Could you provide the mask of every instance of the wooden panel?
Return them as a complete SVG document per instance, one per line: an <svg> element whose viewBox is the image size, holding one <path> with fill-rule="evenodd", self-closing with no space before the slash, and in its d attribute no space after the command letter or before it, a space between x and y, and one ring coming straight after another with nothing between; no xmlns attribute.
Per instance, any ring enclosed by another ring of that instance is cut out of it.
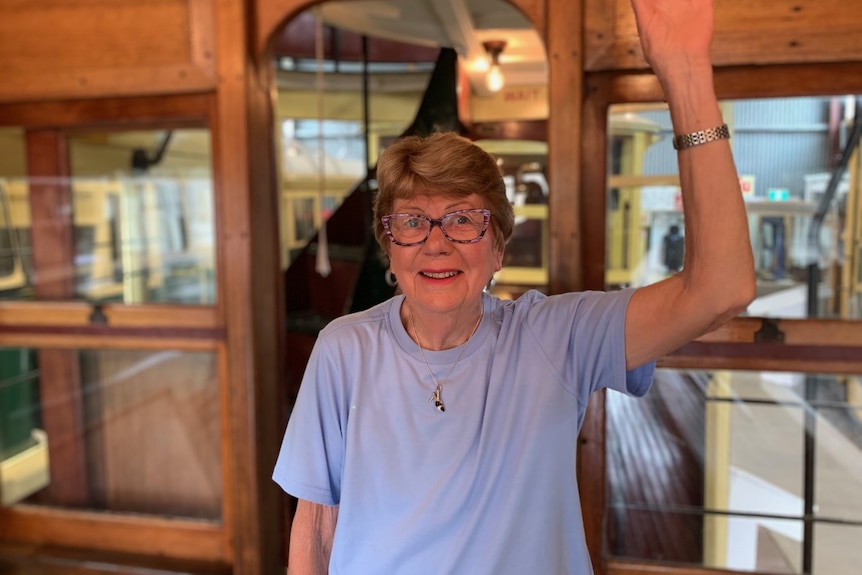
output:
<svg viewBox="0 0 862 575"><path fill-rule="evenodd" d="M254 62L248 53L254 43L246 35L248 14L244 0L219 0L217 13L218 63L218 92L213 125L213 157L219 230L219 286L227 332L226 417L228 435L227 458L230 487L228 516L231 524L235 574L254 575L283 571L282 495L271 477L281 438L279 395L283 342L283 308L278 247L277 195L271 98L272 66L268 60Z"/></svg>
<svg viewBox="0 0 862 575"><path fill-rule="evenodd" d="M236 555L236 547L234 543L235 525L235 515L233 471L230 464L232 453L232 446L229 423L231 400L228 376L229 372L229 357L226 344L220 343L217 348L220 400L221 440L222 480L224 485L222 503L222 542L221 557L233 565ZM241 561L232 572L236 574L248 573Z"/></svg>
<svg viewBox="0 0 862 575"><path fill-rule="evenodd" d="M658 363L660 367L703 369L725 369L789 371L847 374L862 374L862 322L831 319L774 320L759 318L737 318L715 330L706 334L661 359Z"/></svg>
<svg viewBox="0 0 862 575"><path fill-rule="evenodd" d="M596 575L603 575L604 521L606 502L606 437L605 432L606 418L605 405L607 392L603 390L591 394L578 440L577 447L578 451L576 469L586 540Z"/></svg>
<svg viewBox="0 0 862 575"><path fill-rule="evenodd" d="M130 94L177 93L210 89L214 86L214 55L212 43L213 0L154 0L147 2L132 0L91 0L71 3L64 0L6 0L0 6L0 36L5 40L0 46L0 75L16 81L0 83L0 101Z"/></svg>
<svg viewBox="0 0 862 575"><path fill-rule="evenodd" d="M74 293L71 191L68 185L69 163L67 143L64 136L56 132L47 130L26 133L28 175L32 181L29 197L31 222L31 240L34 269L36 278L34 288L36 297L47 300L60 300L68 298ZM76 505L85 503L89 496L85 446L82 441L84 420L81 402L82 396L77 355L73 352L43 349L39 354L40 375L39 380L43 426L51 440L49 447L50 474L54 478L47 490L47 496L57 504Z"/></svg>
<svg viewBox="0 0 862 575"><path fill-rule="evenodd" d="M585 84L582 113L583 123L579 132L581 144L579 181L580 201L583 212L578 224L589 241L585 241L581 253L582 263L583 289L604 289L605 247L605 196L607 105L607 83L592 83ZM606 575L605 566L603 561L605 508L606 504L606 438L605 434L606 416L606 391L591 395L579 439L578 471L582 508L588 543L596 575Z"/></svg>
<svg viewBox="0 0 862 575"><path fill-rule="evenodd" d="M84 418L78 357L75 351L43 350L38 352L39 375L39 390L41 402L42 426L49 437L49 470L51 481L44 495L54 504L76 506L86 504L89 499L89 476L87 467L86 448L83 441Z"/></svg>
<svg viewBox="0 0 862 575"><path fill-rule="evenodd" d="M694 343L686 346L680 350L660 360L657 366L684 369L724 369L815 373L856 374L862 373L862 353L859 348L846 347L837 349L828 347L810 348L795 348L764 344L741 345L737 346L701 344Z"/></svg>
<svg viewBox="0 0 862 575"><path fill-rule="evenodd" d="M666 356L658 362L661 367L705 369L743 369L855 374L862 373L862 321L850 321L834 319L774 319L747 317L740 317L732 320ZM775 333L780 334L781 341L775 340Z"/></svg>
<svg viewBox="0 0 862 575"><path fill-rule="evenodd" d="M192 351L212 350L218 345L209 338L183 338L182 333L167 335L163 334L147 337L131 335L120 335L107 331L97 334L71 332L67 333L52 333L43 329L29 332L17 331L11 328L0 331L0 346L11 347L64 349L138 349L142 350L169 349Z"/></svg>
<svg viewBox="0 0 862 575"><path fill-rule="evenodd" d="M858 32L862 24L862 14L855 3L838 0L775 0L768 2L753 2L749 0L728 0L716 3L713 59L717 66L801 62L835 62L862 59L862 36ZM586 0L585 69L589 71L646 68L643 57L629 0Z"/></svg>
<svg viewBox="0 0 862 575"><path fill-rule="evenodd" d="M552 294L583 289L581 258L581 205L580 172L578 159L581 155L581 141L571 135L581 133L581 112L580 108L583 92L581 36L582 24L582 2L573 0L566 2L551 2L548 7L549 69L548 165L550 229L549 248L550 254L549 289Z"/></svg>
<svg viewBox="0 0 862 575"><path fill-rule="evenodd" d="M0 105L0 126L36 128L43 127L89 129L114 129L125 127L160 129L190 127L205 127L213 95L190 94L181 96L106 98L85 100L14 103Z"/></svg>
<svg viewBox="0 0 862 575"><path fill-rule="evenodd" d="M107 572L117 575L231 575L232 571L229 565L221 561L196 561L172 559L163 557L152 557L134 554L76 549L47 545L39 545L16 543L0 543L0 573L7 575L103 575Z"/></svg>
<svg viewBox="0 0 862 575"><path fill-rule="evenodd" d="M703 335L696 341L712 343L722 342L733 343L753 343L759 340L768 343L774 343L765 335L758 338L758 333L772 327L781 332L784 345L797 346L862 346L862 321L851 321L835 319L776 319L754 318L736 318L713 331Z"/></svg>
<svg viewBox="0 0 862 575"><path fill-rule="evenodd" d="M595 79L589 78L585 86L585 96L583 106L583 128L580 133L582 143L580 185L582 196L583 215L580 222L585 237L583 256L584 289L603 290L605 286L606 199L607 145L607 116L608 82L603 78Z"/></svg>
<svg viewBox="0 0 862 575"><path fill-rule="evenodd" d="M148 304L144 306L127 306L120 304L105 304L100 308L105 319L104 326L123 328L149 328L163 331L173 328L216 330L222 326L222 320L215 307ZM85 302L24 302L2 301L0 305L0 326L61 327L84 327L93 325L91 318L95 307Z"/></svg>
<svg viewBox="0 0 862 575"><path fill-rule="evenodd" d="M255 36L254 43L256 56L260 60L270 50L280 29L300 12L308 7L309 3L305 0L254 0L255 26Z"/></svg>
<svg viewBox="0 0 862 575"><path fill-rule="evenodd" d="M26 138L28 173L30 180L29 200L31 225L31 240L35 278L34 286L36 297L42 300L59 300L71 298L74 293L74 252L72 194L70 186L69 156L66 138L57 132L45 130L28 132Z"/></svg>
<svg viewBox="0 0 862 575"><path fill-rule="evenodd" d="M9 508L0 508L0 539L7 541L25 541L31 544L74 547L85 549L131 553L196 560L216 560L225 558L225 548L220 525L135 516L127 516L68 511L30 506L17 506Z"/></svg>
<svg viewBox="0 0 862 575"><path fill-rule="evenodd" d="M856 62L814 64L751 66L715 69L716 93L720 99L785 97L838 95L862 92L862 61ZM606 104L623 103L648 103L664 101L664 96L655 75L647 73L621 74L606 72L589 73L587 84L588 93L601 88L603 83L607 83Z"/></svg>
<svg viewBox="0 0 862 575"><path fill-rule="evenodd" d="M618 6L616 0L583 0L585 13L584 20L584 62L585 70L614 69L615 63L609 53L616 47L614 42L618 41L617 23L615 17ZM607 64L610 59L611 65Z"/></svg>

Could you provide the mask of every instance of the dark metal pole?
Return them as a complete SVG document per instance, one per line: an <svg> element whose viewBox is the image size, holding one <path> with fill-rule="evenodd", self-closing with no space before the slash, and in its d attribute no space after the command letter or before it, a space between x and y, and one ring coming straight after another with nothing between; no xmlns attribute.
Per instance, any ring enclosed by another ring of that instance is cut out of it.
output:
<svg viewBox="0 0 862 575"><path fill-rule="evenodd" d="M369 143L368 140L370 132L370 103L369 74L368 65L369 61L368 48L368 36L362 35L362 81L363 115L363 126L365 159L366 171L370 170L371 166Z"/></svg>

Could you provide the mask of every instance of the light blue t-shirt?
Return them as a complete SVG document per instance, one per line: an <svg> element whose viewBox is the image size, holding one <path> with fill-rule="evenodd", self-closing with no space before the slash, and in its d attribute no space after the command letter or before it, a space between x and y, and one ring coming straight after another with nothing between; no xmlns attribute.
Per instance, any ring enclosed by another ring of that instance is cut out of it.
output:
<svg viewBox="0 0 862 575"><path fill-rule="evenodd" d="M400 322L401 295L370 309L335 320L321 332L313 350L272 478L288 493L313 502L339 507L329 573L342 575L509 574L585 575L592 572L585 541L575 474L576 441L590 392L606 387L640 396L650 387L655 364L625 372L624 313L633 289L614 292L584 292L547 297L532 290L514 302L484 295L484 316L474 336L463 346L443 351L425 351L426 362ZM435 386L429 366L443 387L444 414L428 400Z"/></svg>

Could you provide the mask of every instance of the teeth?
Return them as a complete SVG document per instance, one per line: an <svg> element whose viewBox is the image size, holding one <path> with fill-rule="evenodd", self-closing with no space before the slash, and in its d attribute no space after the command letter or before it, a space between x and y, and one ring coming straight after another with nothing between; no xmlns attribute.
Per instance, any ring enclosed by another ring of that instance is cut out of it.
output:
<svg viewBox="0 0 862 575"><path fill-rule="evenodd" d="M443 279L451 277L457 274L457 272L451 271L447 272L433 273L427 272L423 272L425 276L435 279Z"/></svg>

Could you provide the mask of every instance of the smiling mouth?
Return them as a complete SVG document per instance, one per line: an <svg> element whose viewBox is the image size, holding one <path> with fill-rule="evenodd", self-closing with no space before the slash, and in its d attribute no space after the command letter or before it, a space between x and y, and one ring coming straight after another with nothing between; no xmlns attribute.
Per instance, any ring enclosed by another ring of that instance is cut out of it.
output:
<svg viewBox="0 0 862 575"><path fill-rule="evenodd" d="M453 271L448 271L446 272L421 272L422 275L433 279L446 279L452 277L456 275L461 272Z"/></svg>

